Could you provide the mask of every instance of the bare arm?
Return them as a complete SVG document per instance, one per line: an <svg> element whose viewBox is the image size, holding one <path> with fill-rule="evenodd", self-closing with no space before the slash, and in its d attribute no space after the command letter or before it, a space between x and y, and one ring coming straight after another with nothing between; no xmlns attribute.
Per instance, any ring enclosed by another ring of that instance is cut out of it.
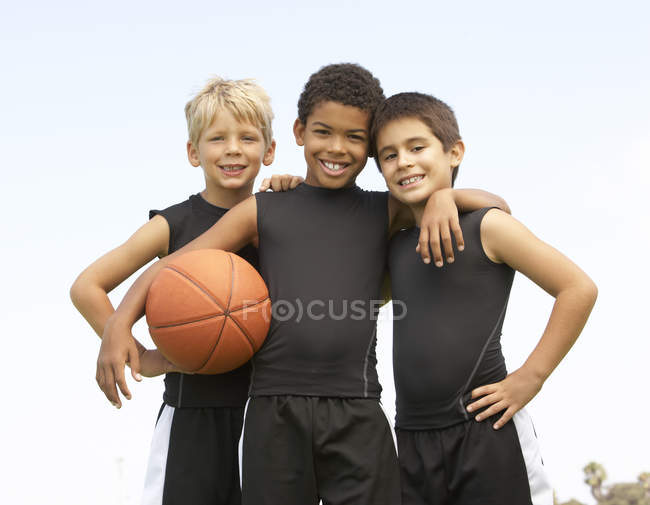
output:
<svg viewBox="0 0 650 505"><path fill-rule="evenodd" d="M73 303L95 332L101 338L108 319L115 311L107 294L140 268L156 257L166 255L169 241L169 227L167 221L161 216L155 216L138 230L123 244L101 257L82 272L71 287L70 294ZM140 361L142 375L151 377L172 371L176 368L156 349L148 350L141 343L134 339Z"/></svg>
<svg viewBox="0 0 650 505"><path fill-rule="evenodd" d="M518 221L503 212L492 210L485 215L481 228L481 238L485 252L492 261L505 263L525 275L556 299L547 325L537 345L521 368L511 374L502 382L475 389L472 393L473 398L483 397L467 407L470 411L491 405L477 420L484 419L502 410L506 411L494 427L500 427L535 396L545 381L571 348L585 325L597 297L597 287L589 277L576 265L558 251L536 237Z"/></svg>
<svg viewBox="0 0 650 505"><path fill-rule="evenodd" d="M459 210L463 212L468 212L486 207L496 207L505 212L511 215L511 209L505 200L499 196L483 190L477 189L453 189L453 194L454 200Z"/></svg>
<svg viewBox="0 0 650 505"><path fill-rule="evenodd" d="M138 381L140 368L138 352L131 330L132 326L143 315L147 292L158 271L174 258L183 253L199 249L221 249L229 251L237 251L247 244L257 242L257 210L255 197L252 196L239 204L224 215L219 221L203 234L182 248L152 265L138 278L129 290L113 315L109 317L106 323L98 358L96 378L99 386L110 401L119 408L121 402L116 387L116 383L126 398L130 399L131 395L124 378L124 367L127 362L131 364L131 373Z"/></svg>
<svg viewBox="0 0 650 505"><path fill-rule="evenodd" d="M70 296L73 303L98 336L102 336L106 322L113 313L114 309L108 296L111 291L140 268L156 257L166 255L169 241L169 227L166 220L161 216L155 216L138 230L123 244L107 253L89 266L77 277L70 290Z"/></svg>

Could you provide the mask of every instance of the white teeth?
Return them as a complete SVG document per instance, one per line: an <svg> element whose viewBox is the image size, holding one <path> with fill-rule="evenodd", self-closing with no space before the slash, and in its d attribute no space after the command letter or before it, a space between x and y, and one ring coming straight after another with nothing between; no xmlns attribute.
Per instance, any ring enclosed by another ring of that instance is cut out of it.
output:
<svg viewBox="0 0 650 505"><path fill-rule="evenodd" d="M230 166L225 166L224 165L223 170L228 171L234 171L242 169L244 167L238 166L234 166L228 167Z"/></svg>
<svg viewBox="0 0 650 505"><path fill-rule="evenodd" d="M398 183L403 186L422 180L423 176L419 175L421 176L416 176L409 178L403 180Z"/></svg>
<svg viewBox="0 0 650 505"><path fill-rule="evenodd" d="M330 170L336 171L340 170L344 168L344 165L341 165L325 161L323 161L323 164Z"/></svg>

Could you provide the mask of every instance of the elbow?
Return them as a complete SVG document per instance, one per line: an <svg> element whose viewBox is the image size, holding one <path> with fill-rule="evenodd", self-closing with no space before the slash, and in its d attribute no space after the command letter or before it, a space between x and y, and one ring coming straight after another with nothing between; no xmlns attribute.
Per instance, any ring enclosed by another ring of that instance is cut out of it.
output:
<svg viewBox="0 0 650 505"><path fill-rule="evenodd" d="M592 308L597 299L598 295L598 288L596 284L589 278L585 288L588 296L591 302L591 303Z"/></svg>
<svg viewBox="0 0 650 505"><path fill-rule="evenodd" d="M510 215L512 214L511 209L507 202L502 198L499 197L500 203L499 208L503 211Z"/></svg>
<svg viewBox="0 0 650 505"><path fill-rule="evenodd" d="M598 288L591 278L585 275L583 281L576 287L575 294L582 303L587 309L589 314L592 310L597 298L598 294Z"/></svg>
<svg viewBox="0 0 650 505"><path fill-rule="evenodd" d="M75 307L79 308L85 296L86 290L86 284L81 274L74 282L71 287L69 291L69 295L72 302Z"/></svg>

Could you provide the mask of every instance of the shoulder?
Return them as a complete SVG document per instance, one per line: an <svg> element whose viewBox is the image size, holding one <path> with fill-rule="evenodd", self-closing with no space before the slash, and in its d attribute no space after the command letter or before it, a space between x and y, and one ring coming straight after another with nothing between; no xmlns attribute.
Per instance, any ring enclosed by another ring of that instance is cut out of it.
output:
<svg viewBox="0 0 650 505"><path fill-rule="evenodd" d="M500 231L505 227L511 226L517 222L512 216L497 208L484 208L469 213L467 214L470 219L473 216L479 219L482 233L484 232L490 234L498 233Z"/></svg>
<svg viewBox="0 0 650 505"><path fill-rule="evenodd" d="M197 196L192 194L188 199L165 208L161 209L153 209L149 211L149 217L151 220L154 216L159 215L166 219L170 224L179 220L192 213L192 200Z"/></svg>
<svg viewBox="0 0 650 505"><path fill-rule="evenodd" d="M297 188L292 190L275 192L276 191L268 191L258 192L254 194L251 198L258 202L263 202L280 199L284 199L288 198L297 191Z"/></svg>
<svg viewBox="0 0 650 505"><path fill-rule="evenodd" d="M510 257L522 249L521 246L526 243L531 242L535 237L523 224L513 217L500 209L492 208L486 212L481 222L480 229L480 235L482 244L487 256L493 261L501 263L505 261L505 256Z"/></svg>
<svg viewBox="0 0 650 505"><path fill-rule="evenodd" d="M486 216L491 215L495 213L505 213L496 207L485 207L465 212L461 212L459 216L461 223L464 221L469 222L476 221L474 222L482 223L486 218Z"/></svg>
<svg viewBox="0 0 650 505"><path fill-rule="evenodd" d="M362 198L366 199L379 205L387 205L389 201L389 191L384 191L366 190L359 188L358 192Z"/></svg>

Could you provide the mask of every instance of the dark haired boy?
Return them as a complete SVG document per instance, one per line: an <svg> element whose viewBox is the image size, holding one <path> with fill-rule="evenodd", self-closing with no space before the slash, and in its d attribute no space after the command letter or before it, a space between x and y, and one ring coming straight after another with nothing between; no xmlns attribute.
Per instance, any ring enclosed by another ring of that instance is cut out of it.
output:
<svg viewBox="0 0 650 505"><path fill-rule="evenodd" d="M460 215L460 225L468 243L453 265L436 268L413 259L411 251L417 242L417 228L397 232L390 243L389 260L393 297L408 307L406 317L394 321L394 370L396 390L396 426L401 473L403 505L525 505L553 505L552 491L545 477L532 424L523 407L534 397L578 337L595 302L597 290L593 282L577 266L553 248L538 239L516 220L500 210L486 208ZM372 129L377 162L392 194L411 208L419 225L427 199L435 191L452 185L465 150L453 111L443 102L421 93L402 93L390 98L377 109ZM507 375L499 339L515 269L523 273L557 299L540 342L520 369Z"/></svg>
<svg viewBox="0 0 650 505"><path fill-rule="evenodd" d="M234 251L249 243L259 243L260 268L275 307L268 338L254 359L243 441L243 503L249 505L280 504L284 505L337 504L395 505L400 502L399 473L390 427L378 402L381 389L375 367L375 316L385 262L389 234L400 226L404 210L384 193L363 191L353 183L367 161L370 117L384 96L380 85L370 72L355 64L328 65L311 76L299 101L299 115L293 127L297 144L303 147L308 170L304 184L281 197L258 194L232 209L210 230L178 252L210 247ZM131 344L130 328L140 316L148 287L156 271L165 263L161 260L138 279L109 323L104 339L106 346L99 358L98 369L110 378L103 389L109 399L116 398L115 377L124 367L118 353L125 353ZM469 195L469 199L492 202L496 199ZM453 205L444 201L438 208Z"/></svg>

